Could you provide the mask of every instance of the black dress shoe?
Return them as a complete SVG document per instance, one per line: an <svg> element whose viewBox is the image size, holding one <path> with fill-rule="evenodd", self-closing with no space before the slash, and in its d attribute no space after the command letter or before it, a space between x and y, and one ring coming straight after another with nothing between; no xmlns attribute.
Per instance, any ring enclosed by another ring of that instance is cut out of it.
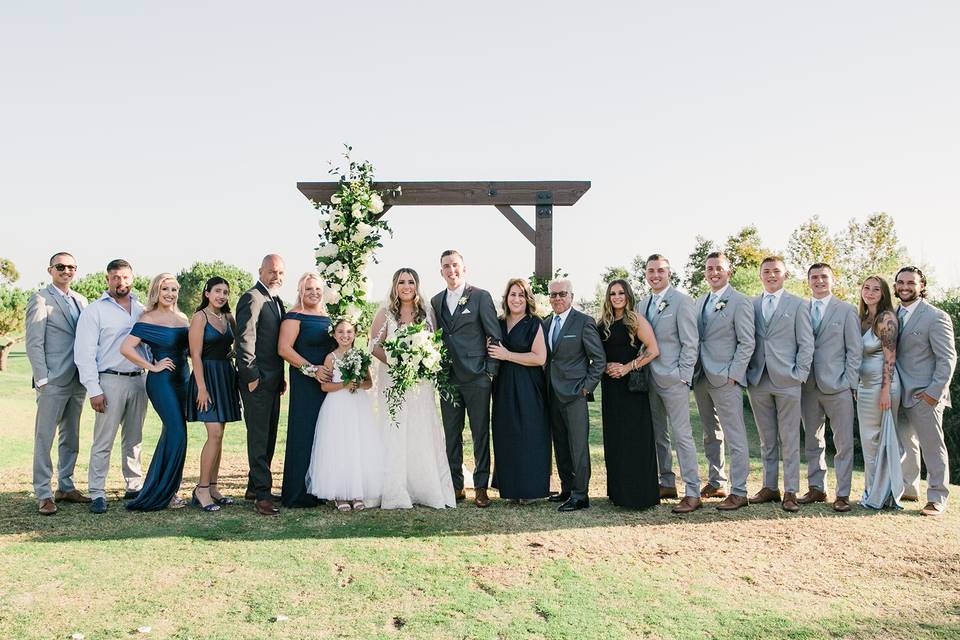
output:
<svg viewBox="0 0 960 640"><path fill-rule="evenodd" d="M547 498L549 502L558 503L563 503L567 502L570 498L570 492L563 492L561 493L551 495Z"/></svg>
<svg viewBox="0 0 960 640"><path fill-rule="evenodd" d="M107 512L107 503L105 499L101 497L93 499L89 507L89 511L94 514L102 514Z"/></svg>
<svg viewBox="0 0 960 640"><path fill-rule="evenodd" d="M558 512L569 512L589 508L589 499L578 499L570 498L558 507Z"/></svg>
<svg viewBox="0 0 960 640"><path fill-rule="evenodd" d="M132 500L137 498L140 494L140 490L126 490L123 496L123 500Z"/></svg>

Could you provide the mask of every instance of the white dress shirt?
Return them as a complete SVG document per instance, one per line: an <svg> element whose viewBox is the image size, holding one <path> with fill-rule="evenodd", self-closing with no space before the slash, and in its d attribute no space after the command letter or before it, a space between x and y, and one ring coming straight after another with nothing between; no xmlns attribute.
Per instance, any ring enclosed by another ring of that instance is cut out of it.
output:
<svg viewBox="0 0 960 640"><path fill-rule="evenodd" d="M901 304L900 308L904 310L900 328L902 329L907 323L910 317L913 312L919 305L919 299L918 299L908 306Z"/></svg>
<svg viewBox="0 0 960 640"><path fill-rule="evenodd" d="M105 292L101 298L86 307L78 319L74 353L74 357L79 373L80 382L84 385L90 397L102 395L103 391L99 384L99 372L109 370L120 372L132 372L140 370L138 366L126 359L120 352L120 347L133 326L144 312L144 308L134 295L130 293L131 309L130 314ZM149 360L150 356L146 346L142 345L139 349L144 358Z"/></svg>
<svg viewBox="0 0 960 640"><path fill-rule="evenodd" d="M571 307L561 314L559 316L555 315L550 325L548 338L550 341L550 346L551 352L554 348L553 339L553 335L554 327L556 323L556 318L560 318L560 329L562 333L562 328L566 321L572 309L572 305ZM563 336L561 334L558 338Z"/></svg>
<svg viewBox="0 0 960 640"><path fill-rule="evenodd" d="M462 297L466 287L466 283L462 283L461 286L454 290L447 289L446 294L446 302L447 308L451 316L453 315L459 302Z"/></svg>

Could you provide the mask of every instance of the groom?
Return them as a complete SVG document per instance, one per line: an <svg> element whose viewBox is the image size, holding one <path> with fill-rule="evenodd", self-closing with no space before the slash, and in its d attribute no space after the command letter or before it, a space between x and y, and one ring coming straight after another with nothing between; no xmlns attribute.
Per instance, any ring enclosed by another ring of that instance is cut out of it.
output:
<svg viewBox="0 0 960 640"><path fill-rule="evenodd" d="M490 471L489 437L492 378L497 373L498 361L487 357L487 340L501 341L502 336L495 308L490 293L467 284L463 278L466 271L461 254L455 250L445 250L440 257L441 273L447 284L447 288L434 296L431 302L450 361L450 380L456 391L456 405L441 398L441 414L444 427L448 460L457 500L464 499L462 464L463 460L463 433L465 417L469 416L474 451L475 467L473 477L476 505L481 508L489 506L490 500L487 494Z"/></svg>

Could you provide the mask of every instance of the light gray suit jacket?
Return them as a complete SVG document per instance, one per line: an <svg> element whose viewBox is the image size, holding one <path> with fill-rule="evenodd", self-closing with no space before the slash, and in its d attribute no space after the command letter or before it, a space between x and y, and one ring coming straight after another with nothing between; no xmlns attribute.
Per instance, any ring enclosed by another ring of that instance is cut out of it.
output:
<svg viewBox="0 0 960 640"><path fill-rule="evenodd" d="M727 384L728 379L732 379L745 388L747 382L746 373L755 345L754 307L750 299L729 285L723 296L713 306L722 305L722 310L710 309L704 317L704 308L710 296L709 292L698 299L695 306L698 314L699 344L699 354L696 377L706 376L710 385L717 387Z"/></svg>
<svg viewBox="0 0 960 640"><path fill-rule="evenodd" d="M599 382L606 366L605 354L596 324L593 318L575 309L571 309L560 331L557 342L551 349L549 339L554 313L544 319L543 326L548 352L547 361L545 365L548 381L549 393L563 403L571 402L581 396L584 389L591 394Z"/></svg>
<svg viewBox="0 0 960 640"><path fill-rule="evenodd" d="M814 343L809 306L803 299L784 291L781 295L780 301L768 325L764 320L762 309L762 295L754 299L755 336L756 344L747 372L747 378L750 385L758 384L765 368L773 385L779 388L800 387L809 375L814 351Z"/></svg>
<svg viewBox="0 0 960 640"><path fill-rule="evenodd" d="M661 309L655 312L651 321L660 353L649 365L654 382L660 387L665 389L682 382L692 385L699 352L698 347L699 339L696 307L692 297L670 286L660 304ZM653 296L646 296L637 305L637 313L647 317L647 309Z"/></svg>
<svg viewBox="0 0 960 640"><path fill-rule="evenodd" d="M900 331L898 342L896 365L901 381L903 407L911 407L921 400L914 399L914 394L924 392L930 396L941 401L947 406L951 406L949 387L956 365L957 359L952 321L946 313L921 299Z"/></svg>
<svg viewBox="0 0 960 640"><path fill-rule="evenodd" d="M46 379L47 383L66 387L77 375L77 370L74 360L74 345L76 330L76 323L69 307L71 303L51 284L32 295L28 303L26 313L26 352L31 365L34 384L38 381ZM71 290L69 295L78 304L81 311L88 304L85 297Z"/></svg>
<svg viewBox="0 0 960 640"><path fill-rule="evenodd" d="M859 382L859 373L863 352L863 343L858 312L854 306L833 296L828 303L819 327L814 333L814 351L812 365L808 383L815 383L820 392L828 395L856 389ZM812 300L808 305L808 311L812 311Z"/></svg>

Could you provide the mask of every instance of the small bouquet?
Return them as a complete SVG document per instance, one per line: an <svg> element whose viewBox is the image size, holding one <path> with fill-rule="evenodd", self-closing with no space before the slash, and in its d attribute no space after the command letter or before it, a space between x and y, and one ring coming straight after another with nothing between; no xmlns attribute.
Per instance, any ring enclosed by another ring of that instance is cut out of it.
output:
<svg viewBox="0 0 960 640"><path fill-rule="evenodd" d="M351 393L355 392L357 387L363 383L367 377L369 368L371 364L371 355L365 351L354 348L346 352L342 360L338 360L337 364L337 368L340 374L341 380L349 389ZM352 387L351 383L356 383Z"/></svg>
<svg viewBox="0 0 960 640"><path fill-rule="evenodd" d="M387 407L394 425L399 426L398 416L402 407L405 393L421 380L431 381L439 392L442 398L456 404L454 390L449 381L447 369L444 365L447 358L446 348L441 340L442 330L431 332L423 322L400 327L392 338L382 343L392 381L391 385L385 389Z"/></svg>

